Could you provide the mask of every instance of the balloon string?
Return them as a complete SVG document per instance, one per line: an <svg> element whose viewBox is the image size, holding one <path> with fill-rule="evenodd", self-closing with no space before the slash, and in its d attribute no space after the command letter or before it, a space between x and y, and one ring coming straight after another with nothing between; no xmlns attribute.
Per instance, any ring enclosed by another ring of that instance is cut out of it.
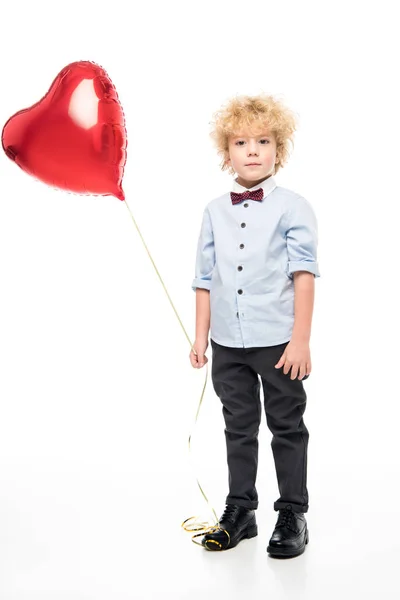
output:
<svg viewBox="0 0 400 600"><path fill-rule="evenodd" d="M206 495L196 476L195 477L196 481L202 495L209 506L215 518L216 524L210 525L209 523L197 521L197 517L191 517L185 520L181 525L184 530L191 532L195 531L202 532L192 536L192 541L197 544L200 545L194 538L220 529L219 520L214 509L210 504ZM193 352L197 355L197 353L193 346L169 294L167 289L148 248L134 217L126 200L125 199L125 204L146 250L168 298L177 318ZM196 424L204 396L208 377L208 363L206 363L206 373L205 380L199 403L194 422L194 427ZM189 448L189 455L191 452L191 440L192 434L190 433L188 442ZM190 524L188 522L190 521L194 521Z"/></svg>

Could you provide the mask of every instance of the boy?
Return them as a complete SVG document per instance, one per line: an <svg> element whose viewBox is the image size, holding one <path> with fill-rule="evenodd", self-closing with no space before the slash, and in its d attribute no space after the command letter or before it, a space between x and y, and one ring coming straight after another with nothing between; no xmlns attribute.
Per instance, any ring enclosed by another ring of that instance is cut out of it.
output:
<svg viewBox="0 0 400 600"><path fill-rule="evenodd" d="M309 539L305 514L308 510L307 471L307 450L309 434L303 420L307 400L302 381L312 372L309 344L314 298L314 279L319 276L317 257L317 221L310 203L299 194L277 185L274 175L287 162L288 150L296 125L294 114L273 96L262 95L235 97L216 113L211 134L222 157L221 168L237 174L232 191L209 202L204 211L197 249L195 276L191 288L196 291L196 336L190 358L193 368L202 368L207 361L206 353L209 331L212 348L212 378L214 390L221 401L224 419L229 477L229 491L219 529L202 537L202 545L209 550L223 550L233 548L243 539L257 536L255 512L258 506L256 483L258 455L258 432L261 418L260 389L262 384L267 423L272 435L272 447L280 495L273 508L280 513L266 551L275 557L293 557L302 553Z"/></svg>

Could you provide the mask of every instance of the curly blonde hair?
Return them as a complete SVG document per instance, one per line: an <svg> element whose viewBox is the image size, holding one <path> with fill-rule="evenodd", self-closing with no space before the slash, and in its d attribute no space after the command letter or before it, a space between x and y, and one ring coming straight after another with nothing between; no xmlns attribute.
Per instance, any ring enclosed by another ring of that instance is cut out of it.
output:
<svg viewBox="0 0 400 600"><path fill-rule="evenodd" d="M290 143L293 147L293 135L296 130L298 122L298 115L285 106L282 101L271 95L262 94L255 96L237 96L231 99L213 115L212 128L210 135L214 142L218 152L222 159L220 166L223 171L227 169L229 173L234 174L233 168L225 162L229 159L229 138L239 134L245 130L250 131L255 135L267 130L275 136L276 142L276 156L275 175L286 163L290 153Z"/></svg>

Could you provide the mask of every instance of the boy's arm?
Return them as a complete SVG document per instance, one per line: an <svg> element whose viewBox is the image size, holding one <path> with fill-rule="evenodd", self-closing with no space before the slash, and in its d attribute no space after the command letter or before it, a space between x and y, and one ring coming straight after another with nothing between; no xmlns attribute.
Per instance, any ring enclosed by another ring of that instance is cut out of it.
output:
<svg viewBox="0 0 400 600"><path fill-rule="evenodd" d="M309 343L311 334L312 317L314 304L315 275L306 271L298 271L294 273L294 288L295 292L294 307L294 323L291 340L298 342L304 342Z"/></svg>
<svg viewBox="0 0 400 600"><path fill-rule="evenodd" d="M196 293L196 341L208 341L209 330L210 326L210 292L206 289L197 288Z"/></svg>
<svg viewBox="0 0 400 600"><path fill-rule="evenodd" d="M197 248L195 271L195 277L192 283L192 288L196 293L196 335L194 346L197 356L193 356L193 351L190 355L192 365L199 367L203 366L207 360L204 354L208 345L208 341L210 325L210 294L212 274L215 263L215 255L214 240L211 219L207 207L203 214L203 218Z"/></svg>
<svg viewBox="0 0 400 600"><path fill-rule="evenodd" d="M192 288L195 292L198 288L209 290L211 289L211 284L212 274L215 264L215 254L213 230L210 215L207 207L204 211L197 247L195 270L195 277L192 283Z"/></svg>
<svg viewBox="0 0 400 600"><path fill-rule="evenodd" d="M314 305L315 278L320 276L317 258L318 232L316 216L310 203L302 197L295 199L296 204L288 214L288 227L286 233L288 256L287 275L294 280L294 323L291 340L309 343L311 333L312 317Z"/></svg>

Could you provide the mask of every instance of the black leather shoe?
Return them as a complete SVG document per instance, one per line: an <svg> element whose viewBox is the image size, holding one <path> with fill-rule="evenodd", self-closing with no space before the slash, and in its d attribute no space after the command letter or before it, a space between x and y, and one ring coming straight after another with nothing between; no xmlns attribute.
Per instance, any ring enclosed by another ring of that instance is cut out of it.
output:
<svg viewBox="0 0 400 600"><path fill-rule="evenodd" d="M297 513L292 510L292 507L289 503L284 509L280 509L276 525L268 546L267 551L272 557L292 557L297 556L303 553L309 540L307 525L304 513Z"/></svg>
<svg viewBox="0 0 400 600"><path fill-rule="evenodd" d="M209 533L204 536L201 541L202 545L208 550L224 550L233 548L243 539L255 537L258 533L254 510L232 504L227 504L220 520L220 529L216 528L214 532Z"/></svg>

